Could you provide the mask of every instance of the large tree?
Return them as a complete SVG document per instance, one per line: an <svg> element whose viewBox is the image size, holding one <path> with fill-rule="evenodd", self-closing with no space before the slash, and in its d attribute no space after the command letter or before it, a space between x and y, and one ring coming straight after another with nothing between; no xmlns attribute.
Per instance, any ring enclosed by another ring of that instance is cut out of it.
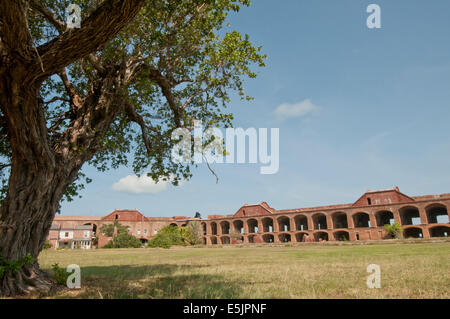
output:
<svg viewBox="0 0 450 319"><path fill-rule="evenodd" d="M102 1L0 0L0 142L2 190L0 219L0 295L26 294L33 290L46 291L52 286L45 273L39 269L37 259L62 199L72 199L89 179L80 172L84 164L92 165L102 171L130 163L136 174L146 173L154 179L170 179L176 184L182 178L190 178L190 165L170 161L171 134L175 128L192 128L193 120L201 120L209 126L229 127L233 116L223 111L233 91L248 99L242 88L243 77L255 77L252 66L263 66L264 56L239 32L222 29L228 13L249 4L249 0L106 0ZM80 28L68 28L65 10L71 2L80 6L82 19Z"/></svg>

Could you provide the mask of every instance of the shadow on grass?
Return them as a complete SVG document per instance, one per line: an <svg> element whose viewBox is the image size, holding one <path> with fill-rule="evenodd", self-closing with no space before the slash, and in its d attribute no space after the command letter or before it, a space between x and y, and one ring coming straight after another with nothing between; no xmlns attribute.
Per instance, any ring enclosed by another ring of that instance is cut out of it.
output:
<svg viewBox="0 0 450 319"><path fill-rule="evenodd" d="M157 265L137 266L130 265L110 266L101 266L81 267L81 282L82 288L78 290L71 290L49 297L58 298L98 298L102 299L117 298L123 299L136 298L160 298L165 299L188 298L198 299L209 298L239 298L239 293L242 289L242 284L231 280L222 275L211 274L199 274L199 269L208 266L192 265L182 265L161 264Z"/></svg>

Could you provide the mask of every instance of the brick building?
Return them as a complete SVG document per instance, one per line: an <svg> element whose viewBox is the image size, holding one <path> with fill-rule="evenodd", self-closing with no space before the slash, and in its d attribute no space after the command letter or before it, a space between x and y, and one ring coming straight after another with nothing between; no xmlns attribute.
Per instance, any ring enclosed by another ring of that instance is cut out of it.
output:
<svg viewBox="0 0 450 319"><path fill-rule="evenodd" d="M201 223L204 244L211 245L217 244L290 242L379 240L388 238L383 225L397 222L402 225L405 237L425 238L450 236L449 212L450 204L450 194L409 197L396 188L386 190L366 191L355 203L306 208L276 210L264 202L251 205L245 204L233 215L209 215L207 219L189 218L184 216L164 217L147 217L135 210L116 210L104 217L70 217L56 216L48 238L54 247L61 247L70 242L71 247L91 248L93 237L98 236L98 246L101 247L111 239L97 232L103 224L112 223L116 220L129 227L130 233L138 238L144 243L151 239L163 227L169 225L183 226L195 220ZM90 242L86 243L86 233L89 232Z"/></svg>

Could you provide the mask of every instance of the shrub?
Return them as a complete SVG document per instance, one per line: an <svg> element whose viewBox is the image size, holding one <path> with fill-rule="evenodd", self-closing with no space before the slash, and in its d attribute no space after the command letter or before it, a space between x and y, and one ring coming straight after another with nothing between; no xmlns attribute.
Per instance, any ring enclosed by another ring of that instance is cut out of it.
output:
<svg viewBox="0 0 450 319"><path fill-rule="evenodd" d="M140 240L132 235L125 232L120 232L111 240L105 245L101 248L138 248L142 245Z"/></svg>
<svg viewBox="0 0 450 319"><path fill-rule="evenodd" d="M391 225L388 224L384 225L384 227L385 231L393 238L402 238L403 236L403 229L399 223L397 222L395 222Z"/></svg>
<svg viewBox="0 0 450 319"><path fill-rule="evenodd" d="M52 265L52 267L53 275L56 282L61 285L65 285L67 284L67 280L70 274L64 269L60 267L59 267L58 263L56 263Z"/></svg>
<svg viewBox="0 0 450 319"><path fill-rule="evenodd" d="M186 245L185 239L184 239L187 235L187 231L185 227L178 228L177 226L170 225L161 229L153 239L148 243L147 247L154 247L169 248L173 245Z"/></svg>
<svg viewBox="0 0 450 319"><path fill-rule="evenodd" d="M51 242L47 240L46 240L43 246L43 250L50 249L52 246Z"/></svg>

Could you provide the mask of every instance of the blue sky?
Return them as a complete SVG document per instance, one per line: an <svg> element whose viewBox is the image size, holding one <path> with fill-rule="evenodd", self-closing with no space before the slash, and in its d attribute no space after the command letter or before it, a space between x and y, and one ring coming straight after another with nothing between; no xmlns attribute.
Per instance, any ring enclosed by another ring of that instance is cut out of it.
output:
<svg viewBox="0 0 450 319"><path fill-rule="evenodd" d="M306 207L353 202L367 189L385 189L398 185L401 191L409 195L437 194L450 192L450 40L450 2L446 0L398 0L394 1L318 0L256 0L252 5L229 17L230 27L225 30L235 29L243 33L248 33L253 43L263 46L263 52L267 54L266 67L259 70L258 78L246 81L246 92L255 98L251 103L233 99L228 109L235 114L235 126L245 128L279 127L280 131L280 168L276 175L260 175L260 164L215 164L214 168L219 177L218 185L205 165L200 165L194 172L194 178L179 187L160 185L151 188L152 193L136 193L113 190L112 185L132 173L131 167L99 173L89 167L84 170L93 180L82 193L82 198L62 205L62 215L105 215L115 209L137 209L147 216L193 216L197 210L205 217L209 214L232 214L243 204L265 201L277 209ZM368 29L366 8L371 2L381 6L382 29ZM280 120L274 111L282 104L302 108L309 101L312 111L302 114L293 112Z"/></svg>

